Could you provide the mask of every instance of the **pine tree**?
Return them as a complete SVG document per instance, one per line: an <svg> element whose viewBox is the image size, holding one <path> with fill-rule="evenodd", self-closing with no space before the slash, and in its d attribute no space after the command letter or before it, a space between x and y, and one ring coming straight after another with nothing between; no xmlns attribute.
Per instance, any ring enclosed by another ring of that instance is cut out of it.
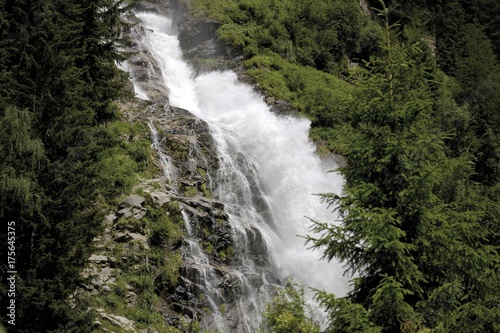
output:
<svg viewBox="0 0 500 333"><path fill-rule="evenodd" d="M98 233L102 215L90 202L95 199L97 182L91 181L96 175L96 162L100 151L111 141L102 123L115 117L112 99L118 97L121 84L113 61L123 59L118 49L119 22L122 11L121 1L116 1L14 0L0 2L0 109L0 218L16 222L17 256L16 268L19 273L16 287L19 295L16 313L23 319L15 325L18 332L31 332L66 331L62 328L69 321L75 321L81 314L67 306L68 294L73 291L79 278L79 272L89 254L93 237ZM90 20L94 20L96 31L90 32L86 25ZM90 2L93 7L87 14L83 15ZM2 302L8 298L1 297Z"/></svg>
<svg viewBox="0 0 500 333"><path fill-rule="evenodd" d="M481 211L477 201L471 200L470 177L472 169L463 167L458 180L447 175L458 171L463 160L454 160L446 157L444 142L447 136L439 131L432 122L433 102L430 89L432 77L417 45L405 45L397 42L396 25L389 26L387 16L390 10L383 6L381 13L385 19L385 32L382 56L372 59L367 65L368 70L361 69L361 79L356 93L348 103L351 112L349 145L346 150L347 165L340 170L346 181L343 195L324 194L323 199L337 211L342 221L338 224L315 222L314 231L321 236L308 238L315 248L323 248L326 260L336 258L345 263L348 272L355 274L354 288L346 299L338 299L323 292L318 293L319 301L329 310L330 332L357 332L363 327L362 331L403 332L416 332L427 327L435 329L456 331L464 327L470 328L474 310L482 321L480 328L496 327L497 320L491 311L485 309L499 299L490 286L497 286L498 254L484 240L489 232L478 221ZM439 195L445 179L459 192L466 188L469 195L465 206L463 196L455 195L446 203Z"/></svg>
<svg viewBox="0 0 500 333"><path fill-rule="evenodd" d="M96 113L97 121L108 121L116 116L115 111L110 105L110 101L122 95L122 85L118 77L124 78L123 73L116 68L115 61L119 62L126 59L126 54L118 50L122 45L121 32L129 26L120 17L132 8L134 0L127 5L123 0L116 1L112 0L86 0L84 1L72 1L78 10L78 19L82 26L78 47L83 50L82 55L77 62L77 66L85 70L85 80L91 88L87 97L95 101L91 106Z"/></svg>

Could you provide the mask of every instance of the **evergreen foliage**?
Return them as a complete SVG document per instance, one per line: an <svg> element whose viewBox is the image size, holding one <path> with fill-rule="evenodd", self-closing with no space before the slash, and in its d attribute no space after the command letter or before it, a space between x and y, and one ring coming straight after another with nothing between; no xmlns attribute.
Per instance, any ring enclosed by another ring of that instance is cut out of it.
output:
<svg viewBox="0 0 500 333"><path fill-rule="evenodd" d="M291 63L311 67L329 72L337 72L345 70L346 56L358 56L367 55L377 43L378 37L369 26L373 27L367 19L360 13L357 1L327 1L321 0L310 3L296 0L264 0L254 1L242 0L226 2L222 1L207 1L203 0L192 3L196 12L205 14L223 23L218 32L220 38L241 51L247 57L251 57L265 50L275 53Z"/></svg>
<svg viewBox="0 0 500 333"><path fill-rule="evenodd" d="M67 299L78 281L80 271L91 250L91 241L100 231L102 213L94 200L106 186L101 178L103 152L117 143L119 135L104 126L108 121L116 121L117 109L111 101L121 96L122 81L114 63L124 58L119 51L120 15L128 9L120 0L55 1L37 0L33 1L0 1L0 208L0 220L16 222L16 267L17 273L16 296L16 332L82 331L67 323L86 323L83 327L89 327L90 316L78 308L68 308ZM2 283L2 308L6 306L6 289ZM6 267L1 267L1 279L5 281ZM6 253L6 244L1 242L2 253ZM121 177L121 173L115 173L114 177ZM144 154L137 159L144 160Z"/></svg>
<svg viewBox="0 0 500 333"><path fill-rule="evenodd" d="M330 311L330 332L357 332L358 325L364 325L363 330L389 332L415 332L428 328L445 332L494 331L498 329L498 310L491 310L500 297L494 289L498 288L499 255L487 239L492 232L482 225L481 220L484 210L481 199L471 179L472 170L466 158L452 159L447 156L444 142L448 137L433 124L432 74L417 45L399 44L394 33L398 25L389 26L388 9L382 6L385 25L385 32L382 56L373 58L361 72L361 79L349 105L349 140L345 153L348 164L340 169L346 180L345 192L341 195L325 194L323 199L338 212L342 220L341 224L315 223L314 231L323 236L317 238L309 237L314 247L323 249L326 260L336 258L345 263L348 272L355 274L353 290L345 301L320 292L317 297ZM455 192L445 200L439 195L440 188L453 185ZM461 177L451 179L450 172ZM349 309L358 309L350 314Z"/></svg>

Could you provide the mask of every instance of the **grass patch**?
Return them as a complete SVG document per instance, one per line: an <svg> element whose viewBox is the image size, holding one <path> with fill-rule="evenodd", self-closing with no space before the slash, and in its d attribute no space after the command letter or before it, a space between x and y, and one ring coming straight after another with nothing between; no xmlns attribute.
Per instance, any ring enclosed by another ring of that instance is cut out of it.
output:
<svg viewBox="0 0 500 333"><path fill-rule="evenodd" d="M138 122L130 123L122 120L110 122L107 127L104 134L108 143L105 149L102 150L97 157L97 162L94 167L95 180L100 193L108 202L112 202L117 198L127 193L129 193L133 185L137 183L139 178L151 178L157 171L155 164L155 155L151 148L150 135L150 131L144 123Z"/></svg>
<svg viewBox="0 0 500 333"><path fill-rule="evenodd" d="M146 216L141 219L142 229L149 237L149 251L142 247L136 248L133 253L133 263L129 262L124 265L120 265L120 270L115 270L116 280L112 285L112 292L95 296L92 302L110 314L122 316L134 322L138 330L151 330L161 333L174 333L180 332L177 328L168 326L163 317L157 310L161 291L176 285L180 274L180 268L183 262L180 251L174 249L182 237L181 227L183 223L179 208L179 204L175 202L171 203L167 209L154 206L149 201L149 197L144 206L147 210ZM102 332L107 329L119 332L119 328L103 320ZM123 247L123 244L116 244L116 255L123 255L123 250L117 246Z"/></svg>

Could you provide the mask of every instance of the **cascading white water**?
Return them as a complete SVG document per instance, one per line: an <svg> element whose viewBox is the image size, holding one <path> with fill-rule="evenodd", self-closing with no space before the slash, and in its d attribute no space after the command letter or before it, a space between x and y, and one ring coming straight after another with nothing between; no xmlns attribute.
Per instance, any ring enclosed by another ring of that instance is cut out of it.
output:
<svg viewBox="0 0 500 333"><path fill-rule="evenodd" d="M336 166L321 160L315 152L315 147L308 139L309 120L292 117L281 117L270 112L262 97L249 86L238 81L235 73L229 71L208 73L195 77L189 65L183 61L177 38L171 32L169 19L150 13L136 13L146 28L151 29L146 35L146 43L161 68L163 80L170 92L169 98L170 104L188 110L208 123L218 147L220 170L214 181L214 195L225 204L231 222L238 251L244 252L250 234L259 231L279 277L290 276L305 286L329 291L341 297L346 294L348 287L341 265L320 260L321 253L307 249L301 237L309 233L310 222L307 217L322 221L333 220L331 213L314 193L341 191L342 179L337 173L327 173ZM250 280L247 274L259 275L260 285L265 285L267 275L259 270L255 261L242 259L240 271L242 281ZM252 331L258 326L259 318L248 318L239 331ZM266 298L264 291L252 303L257 310L249 313L258 314ZM246 311L242 306L241 313ZM258 324L250 324L251 320ZM248 288L253 284L247 283Z"/></svg>
<svg viewBox="0 0 500 333"><path fill-rule="evenodd" d="M188 244L190 252L189 259L190 265L195 266L200 275L200 280L203 285L200 289L204 290L206 294L204 297L210 307L210 311L212 312L214 328L221 332L224 329L222 316L218 307L216 299L222 299L220 293L212 284L210 280L210 276L212 273L212 268L209 263L209 259L202 249L198 241L193 236L188 215L182 210L182 214L187 233L185 240Z"/></svg>
<svg viewBox="0 0 500 333"><path fill-rule="evenodd" d="M152 148L157 152L163 172L164 176L168 179L170 179L172 175L172 167L168 157L162 152L160 148L160 144L157 130L154 125L150 122L148 125L150 129L151 133Z"/></svg>

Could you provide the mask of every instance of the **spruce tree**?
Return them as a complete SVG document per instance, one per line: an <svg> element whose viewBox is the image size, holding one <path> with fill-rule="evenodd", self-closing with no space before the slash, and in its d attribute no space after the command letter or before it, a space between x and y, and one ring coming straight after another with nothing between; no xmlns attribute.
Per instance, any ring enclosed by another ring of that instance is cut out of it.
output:
<svg viewBox="0 0 500 333"><path fill-rule="evenodd" d="M356 92L347 103L350 110L349 143L346 150L347 165L339 169L346 180L343 195L324 194L323 199L336 210L342 220L336 224L315 222L314 230L320 237L308 237L314 248L323 249L326 260L335 258L345 263L347 272L354 274L354 287L347 298L336 298L323 292L318 293L318 298L329 313L329 332L418 332L427 327L441 331L455 331L472 327L474 309L483 329L495 326L498 321L491 311L486 311L498 298L491 286L497 287L498 253L484 241L488 233L480 224L481 207L471 197L470 175L473 169L464 167L459 179L451 179L450 174L458 171L463 160L453 160L446 156L444 142L448 138L432 123L433 103L430 88L433 76L418 46L399 43L395 32L398 26L388 24L389 11L381 1L385 27L384 42L381 55L371 60L358 74L361 78ZM439 195L445 179L454 185L458 193L467 193L465 207L463 196L456 194L446 203Z"/></svg>
<svg viewBox="0 0 500 333"><path fill-rule="evenodd" d="M119 97L121 84L114 61L123 58L118 50L119 22L123 9L121 1L116 1L16 0L0 2L0 127L0 218L16 222L17 288L18 295L17 313L22 320L16 323L16 331L23 332L69 331L63 327L69 322L76 321L84 312L67 307L67 299L79 281L79 273L90 253L92 239L99 231L103 213L90 203L95 199L98 181L88 181L98 176L97 159L104 146L113 144L103 124L115 116L112 100ZM86 24L93 19L96 30L91 32ZM0 272L3 281L7 270L3 268ZM9 300L5 297L0 297L2 302Z"/></svg>

